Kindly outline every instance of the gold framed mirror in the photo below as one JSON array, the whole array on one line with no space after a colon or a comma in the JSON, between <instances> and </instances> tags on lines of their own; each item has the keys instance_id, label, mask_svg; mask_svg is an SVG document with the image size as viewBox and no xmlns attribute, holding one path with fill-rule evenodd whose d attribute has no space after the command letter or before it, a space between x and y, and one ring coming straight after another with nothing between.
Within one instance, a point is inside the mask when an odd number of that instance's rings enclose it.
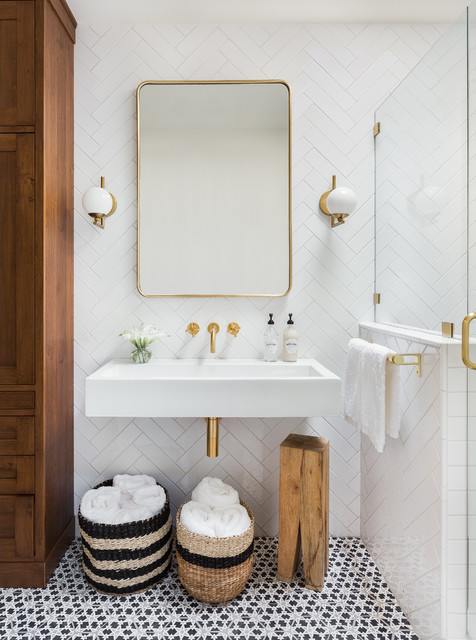
<instances>
[{"instance_id":1,"label":"gold framed mirror","mask_svg":"<svg viewBox=\"0 0 476 640\"><path fill-rule=\"evenodd\" d=\"M284 296L290 291L292 276L291 245L291 102L289 85L281 80L259 80L255 81L201 81L181 82L145 81L137 88L138 166L138 220L137 229L138 247L137 284L139 292L146 297L179 296Z\"/></svg>"}]
</instances>

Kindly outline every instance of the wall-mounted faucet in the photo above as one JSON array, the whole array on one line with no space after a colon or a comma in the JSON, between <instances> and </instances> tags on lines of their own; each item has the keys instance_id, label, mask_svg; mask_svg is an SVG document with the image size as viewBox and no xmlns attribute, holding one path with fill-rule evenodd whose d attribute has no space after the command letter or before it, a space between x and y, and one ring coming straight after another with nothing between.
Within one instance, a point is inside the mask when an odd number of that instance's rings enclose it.
<instances>
[{"instance_id":1,"label":"wall-mounted faucet","mask_svg":"<svg viewBox=\"0 0 476 640\"><path fill-rule=\"evenodd\" d=\"M208 326L208 331L211 335L211 339L210 352L215 354L216 350L216 335L219 331L219 325L216 323L210 323Z\"/></svg>"}]
</instances>

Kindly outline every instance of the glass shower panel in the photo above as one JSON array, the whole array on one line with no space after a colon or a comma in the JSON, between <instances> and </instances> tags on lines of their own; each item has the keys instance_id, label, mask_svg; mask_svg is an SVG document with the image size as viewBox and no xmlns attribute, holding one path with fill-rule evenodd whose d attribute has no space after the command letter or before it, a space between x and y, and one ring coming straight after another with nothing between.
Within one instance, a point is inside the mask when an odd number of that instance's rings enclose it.
<instances>
[{"instance_id":1,"label":"glass shower panel","mask_svg":"<svg viewBox=\"0 0 476 640\"><path fill-rule=\"evenodd\" d=\"M467 113L466 108L467 86L466 13L451 26L376 112L376 122L380 122L381 132L375 137L376 277L376 290L380 294L380 304L375 306L375 321L419 327L430 330L440 330L442 320L458 323L466 312L467 293L466 274L466 207Z\"/></svg>"}]
</instances>

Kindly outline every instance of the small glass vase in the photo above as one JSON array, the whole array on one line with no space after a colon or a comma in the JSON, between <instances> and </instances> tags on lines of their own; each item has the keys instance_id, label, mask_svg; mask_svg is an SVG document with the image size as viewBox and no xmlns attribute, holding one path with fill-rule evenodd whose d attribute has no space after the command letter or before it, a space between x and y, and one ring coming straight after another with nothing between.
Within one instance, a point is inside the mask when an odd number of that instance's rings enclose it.
<instances>
[{"instance_id":1,"label":"small glass vase","mask_svg":"<svg viewBox=\"0 0 476 640\"><path fill-rule=\"evenodd\" d=\"M132 352L131 356L134 363L138 364L147 363L151 359L152 355L151 351L144 347L145 348L137 348Z\"/></svg>"}]
</instances>

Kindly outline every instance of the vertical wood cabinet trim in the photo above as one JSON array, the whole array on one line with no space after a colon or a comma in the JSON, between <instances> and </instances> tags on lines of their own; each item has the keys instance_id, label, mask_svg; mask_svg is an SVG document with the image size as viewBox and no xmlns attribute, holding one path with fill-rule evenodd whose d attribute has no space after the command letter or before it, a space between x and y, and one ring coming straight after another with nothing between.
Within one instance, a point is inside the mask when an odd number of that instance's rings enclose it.
<instances>
[{"instance_id":1,"label":"vertical wood cabinet trim","mask_svg":"<svg viewBox=\"0 0 476 640\"><path fill-rule=\"evenodd\" d=\"M18 104L18 124L35 124L35 57L34 34L34 3L32 0L20 2L17 8L17 26L18 54L17 83L19 99Z\"/></svg>"}]
</instances>

